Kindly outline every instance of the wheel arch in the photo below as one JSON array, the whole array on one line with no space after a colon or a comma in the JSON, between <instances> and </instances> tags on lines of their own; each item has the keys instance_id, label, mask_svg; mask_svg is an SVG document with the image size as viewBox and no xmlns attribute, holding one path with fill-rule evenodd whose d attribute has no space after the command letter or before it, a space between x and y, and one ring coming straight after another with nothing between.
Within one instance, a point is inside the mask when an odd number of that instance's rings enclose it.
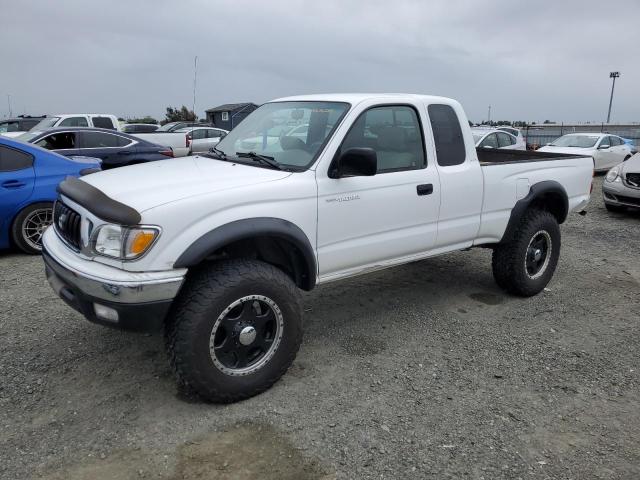
<instances>
[{"instance_id":1,"label":"wheel arch","mask_svg":"<svg viewBox=\"0 0 640 480\"><path fill-rule=\"evenodd\" d=\"M517 201L513 208L506 228L502 238L501 242L511 238L520 221L529 209L536 208L550 212L557 220L560 225L566 220L569 210L569 203L568 196L565 189L559 182L551 180L546 180L535 184L531 186L528 194L523 198Z\"/></svg>"},{"instance_id":2,"label":"wheel arch","mask_svg":"<svg viewBox=\"0 0 640 480\"><path fill-rule=\"evenodd\" d=\"M178 258L174 264L174 268L191 268L213 259L232 258L255 258L260 259L279 268L289 275L299 288L310 291L315 287L317 270L315 254L307 235L296 225L284 219L268 217L259 217L234 221L216 228L206 233L192 243Z\"/></svg>"}]
</instances>

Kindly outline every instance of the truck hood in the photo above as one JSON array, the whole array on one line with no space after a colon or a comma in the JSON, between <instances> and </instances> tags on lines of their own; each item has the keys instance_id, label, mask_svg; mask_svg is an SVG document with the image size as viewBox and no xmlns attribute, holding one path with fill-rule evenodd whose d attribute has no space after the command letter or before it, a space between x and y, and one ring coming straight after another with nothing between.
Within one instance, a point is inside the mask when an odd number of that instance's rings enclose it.
<instances>
[{"instance_id":1,"label":"truck hood","mask_svg":"<svg viewBox=\"0 0 640 480\"><path fill-rule=\"evenodd\" d=\"M125 204L141 212L160 205L190 197L283 179L292 174L288 172L246 165L197 156L163 160L95 173L82 178L82 180L92 185L114 200Z\"/></svg>"},{"instance_id":2,"label":"truck hood","mask_svg":"<svg viewBox=\"0 0 640 480\"><path fill-rule=\"evenodd\" d=\"M585 156L592 156L596 148L565 147L549 146L545 146L538 149L538 151L543 152L551 152L569 154Z\"/></svg>"}]
</instances>

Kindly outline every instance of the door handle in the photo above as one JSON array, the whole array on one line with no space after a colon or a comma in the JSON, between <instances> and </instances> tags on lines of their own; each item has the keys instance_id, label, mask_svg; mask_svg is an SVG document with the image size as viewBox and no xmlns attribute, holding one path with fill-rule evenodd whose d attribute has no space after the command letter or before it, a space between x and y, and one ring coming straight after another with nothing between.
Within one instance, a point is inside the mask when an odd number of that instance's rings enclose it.
<instances>
[{"instance_id":1,"label":"door handle","mask_svg":"<svg viewBox=\"0 0 640 480\"><path fill-rule=\"evenodd\" d=\"M10 180L3 182L1 185L3 188L12 189L24 187L26 184L23 182L16 180Z\"/></svg>"},{"instance_id":2,"label":"door handle","mask_svg":"<svg viewBox=\"0 0 640 480\"><path fill-rule=\"evenodd\" d=\"M429 195L433 193L433 184L420 184L422 185L417 185L416 189L419 196Z\"/></svg>"}]
</instances>

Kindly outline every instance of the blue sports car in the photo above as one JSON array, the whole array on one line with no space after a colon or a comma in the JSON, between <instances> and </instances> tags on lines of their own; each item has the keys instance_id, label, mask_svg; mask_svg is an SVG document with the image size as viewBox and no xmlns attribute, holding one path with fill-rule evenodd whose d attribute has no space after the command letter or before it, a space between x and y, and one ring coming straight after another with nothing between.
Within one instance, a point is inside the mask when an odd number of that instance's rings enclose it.
<instances>
[{"instance_id":1,"label":"blue sports car","mask_svg":"<svg viewBox=\"0 0 640 480\"><path fill-rule=\"evenodd\" d=\"M41 238L44 231L51 223L53 215L52 211L53 203L57 197L56 187L67 176L78 176L99 171L102 167L99 159L84 157L65 157L36 146L0 136L0 248L8 248L12 243L26 253L36 254L41 251Z\"/></svg>"}]
</instances>

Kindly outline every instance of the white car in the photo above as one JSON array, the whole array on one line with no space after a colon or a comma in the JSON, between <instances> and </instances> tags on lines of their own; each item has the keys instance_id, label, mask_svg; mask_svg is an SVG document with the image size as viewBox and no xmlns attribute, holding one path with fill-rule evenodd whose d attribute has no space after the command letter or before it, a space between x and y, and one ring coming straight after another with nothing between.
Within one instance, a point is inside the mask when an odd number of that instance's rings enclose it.
<instances>
[{"instance_id":1,"label":"white car","mask_svg":"<svg viewBox=\"0 0 640 480\"><path fill-rule=\"evenodd\" d=\"M60 127L88 127L103 128L112 130L121 131L121 126L116 116L111 114L57 114L59 115L47 116L29 130L31 132L39 132L53 128ZM15 132L8 132L3 135L13 137L21 136L26 131L17 131Z\"/></svg>"},{"instance_id":2,"label":"white car","mask_svg":"<svg viewBox=\"0 0 640 480\"><path fill-rule=\"evenodd\" d=\"M229 133L227 130L209 127L186 127L174 131L178 133L186 133L190 144L190 153L198 153L207 152Z\"/></svg>"},{"instance_id":3,"label":"white car","mask_svg":"<svg viewBox=\"0 0 640 480\"><path fill-rule=\"evenodd\" d=\"M302 342L303 292L322 284L471 247L492 248L494 277L498 285L514 295L531 296L543 290L553 276L560 254L561 226L570 212L582 209L589 201L594 166L590 156L573 156L513 150L476 150L465 112L457 101L437 96L394 94L332 94L283 98L261 105L221 140L213 153L148 163L66 180L60 184L52 226L43 235L43 254L47 278L55 292L92 322L123 329L164 330L171 363L180 383L209 401L230 402L247 398L268 389L290 367ZM258 144L250 152L240 146L270 125L290 119L310 124L306 138L283 135L277 144Z\"/></svg>"},{"instance_id":4,"label":"white car","mask_svg":"<svg viewBox=\"0 0 640 480\"><path fill-rule=\"evenodd\" d=\"M523 140L520 144L518 138L511 134L497 129L476 128L472 128L472 133L476 148L495 149L527 150Z\"/></svg>"},{"instance_id":5,"label":"white car","mask_svg":"<svg viewBox=\"0 0 640 480\"><path fill-rule=\"evenodd\" d=\"M605 171L626 160L632 156L631 147L621 137L604 133L572 133L560 137L551 143L537 150L541 152L561 153L583 155L588 155L592 157L594 161L594 169L598 172Z\"/></svg>"},{"instance_id":6,"label":"white car","mask_svg":"<svg viewBox=\"0 0 640 480\"><path fill-rule=\"evenodd\" d=\"M609 211L622 211L627 208L640 209L640 154L636 154L628 160L612 168L606 175L603 185L603 194L605 206Z\"/></svg>"},{"instance_id":7,"label":"white car","mask_svg":"<svg viewBox=\"0 0 640 480\"><path fill-rule=\"evenodd\" d=\"M517 139L516 143L517 147L516 149L526 150L526 143L524 137L519 129L513 127L507 126L497 126L496 129L503 131L512 135Z\"/></svg>"}]
</instances>

